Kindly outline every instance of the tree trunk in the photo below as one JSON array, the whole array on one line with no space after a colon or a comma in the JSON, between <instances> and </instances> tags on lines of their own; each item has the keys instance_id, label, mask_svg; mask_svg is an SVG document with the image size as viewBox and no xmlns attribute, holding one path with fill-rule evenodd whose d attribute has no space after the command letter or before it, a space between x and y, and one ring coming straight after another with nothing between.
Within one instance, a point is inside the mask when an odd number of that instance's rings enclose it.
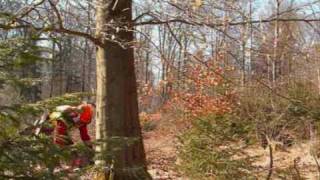
<instances>
[{"instance_id":1,"label":"tree trunk","mask_svg":"<svg viewBox=\"0 0 320 180\"><path fill-rule=\"evenodd\" d=\"M103 0L99 0L97 6L97 38L106 39L103 34L107 33L107 37L114 37L114 40L104 40L104 46L97 49L97 112L96 121L97 139L104 142L97 147L97 151L101 153L99 164L103 164L110 168L109 174L109 178L105 177L104 179L124 180L147 179L151 179L147 172L145 155L138 115L138 110L137 91L134 64L134 52L131 43L134 40L131 22L132 18L131 0L119 0L115 1Z\"/></svg>"},{"instance_id":2,"label":"tree trunk","mask_svg":"<svg viewBox=\"0 0 320 180\"><path fill-rule=\"evenodd\" d=\"M277 72L279 61L278 51L279 35L279 21L278 21L280 14L280 4L281 4L280 0L276 0L276 16L277 20L275 22L275 27L274 34L275 32L274 39L274 48L272 66L272 79L273 87L275 86L276 80L278 76L278 72Z\"/></svg>"}]
</instances>

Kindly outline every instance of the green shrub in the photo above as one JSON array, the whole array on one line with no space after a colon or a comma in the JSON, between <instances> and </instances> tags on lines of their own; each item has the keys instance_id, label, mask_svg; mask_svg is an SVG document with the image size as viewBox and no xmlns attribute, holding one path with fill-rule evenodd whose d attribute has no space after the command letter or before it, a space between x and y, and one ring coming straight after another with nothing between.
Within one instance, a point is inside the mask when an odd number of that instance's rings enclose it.
<instances>
[{"instance_id":1,"label":"green shrub","mask_svg":"<svg viewBox=\"0 0 320 180\"><path fill-rule=\"evenodd\" d=\"M219 116L211 115L206 117L200 118L193 121L193 127L182 135L180 137L181 146L179 154L179 157L181 161L179 168L183 173L191 178L198 179L247 179L254 178L250 172L253 168L252 163L255 157L250 157L243 152L243 148L249 143L250 126L248 126L244 123L240 121L232 115Z\"/></svg>"},{"instance_id":2,"label":"green shrub","mask_svg":"<svg viewBox=\"0 0 320 180\"><path fill-rule=\"evenodd\" d=\"M2 131L0 133L0 179L65 179L69 173L61 171L61 164L69 164L73 158L73 152L77 152L80 154L84 154L88 155L88 148L82 146L85 145L74 146L66 148L62 148L54 144L51 137L41 134L38 136L33 133L35 127L33 126L34 120L39 118L43 109L51 109L58 105L65 104L77 104L81 101L81 97L87 95L80 93L75 93L49 99L32 104L24 104L0 107L0 127L2 127ZM82 176L78 172L77 175Z\"/></svg>"},{"instance_id":3,"label":"green shrub","mask_svg":"<svg viewBox=\"0 0 320 180\"><path fill-rule=\"evenodd\" d=\"M156 129L157 125L158 124L154 121L149 120L149 121L144 122L142 125L142 129L147 132L150 131L152 131Z\"/></svg>"},{"instance_id":4,"label":"green shrub","mask_svg":"<svg viewBox=\"0 0 320 180\"><path fill-rule=\"evenodd\" d=\"M261 141L267 135L271 140L282 141L289 141L288 138L295 141L300 140L305 140L310 138L310 128L316 128L319 126L320 112L320 97L314 86L304 82L295 81L288 84L284 84L273 89L269 89L263 86L249 87L242 92L239 97L239 104L234 110L237 115L242 121L246 121L255 126L256 132Z\"/></svg>"}]
</instances>

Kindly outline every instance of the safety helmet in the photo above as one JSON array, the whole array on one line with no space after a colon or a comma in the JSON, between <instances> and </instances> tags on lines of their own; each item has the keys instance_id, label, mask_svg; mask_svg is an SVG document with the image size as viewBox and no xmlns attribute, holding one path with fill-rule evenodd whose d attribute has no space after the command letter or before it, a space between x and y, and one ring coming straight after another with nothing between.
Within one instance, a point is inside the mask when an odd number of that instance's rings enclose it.
<instances>
[{"instance_id":1,"label":"safety helmet","mask_svg":"<svg viewBox=\"0 0 320 180\"><path fill-rule=\"evenodd\" d=\"M94 113L94 107L90 104L83 104L79 106L80 112L80 122L85 124L89 124L91 121L93 117Z\"/></svg>"}]
</instances>

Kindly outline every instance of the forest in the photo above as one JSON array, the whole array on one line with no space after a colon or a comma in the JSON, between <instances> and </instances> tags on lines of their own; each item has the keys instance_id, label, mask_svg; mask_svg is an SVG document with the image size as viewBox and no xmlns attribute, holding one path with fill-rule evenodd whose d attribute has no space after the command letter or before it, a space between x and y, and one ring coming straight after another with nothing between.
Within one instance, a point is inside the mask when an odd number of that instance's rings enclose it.
<instances>
[{"instance_id":1,"label":"forest","mask_svg":"<svg viewBox=\"0 0 320 180\"><path fill-rule=\"evenodd\" d=\"M18 179L35 180L150 180L249 180L253 179L280 180L316 180L320 178L320 0L0 0L0 180L14 180Z\"/></svg>"}]
</instances>

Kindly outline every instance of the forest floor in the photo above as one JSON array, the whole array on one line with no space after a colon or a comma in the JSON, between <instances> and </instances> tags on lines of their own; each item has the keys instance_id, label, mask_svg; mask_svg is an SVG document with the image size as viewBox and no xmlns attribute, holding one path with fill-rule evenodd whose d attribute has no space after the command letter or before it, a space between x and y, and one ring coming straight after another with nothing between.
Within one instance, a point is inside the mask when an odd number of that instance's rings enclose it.
<instances>
[{"instance_id":1,"label":"forest floor","mask_svg":"<svg viewBox=\"0 0 320 180\"><path fill-rule=\"evenodd\" d=\"M151 131L144 131L143 133L145 148L147 156L147 160L150 173L155 180L170 180L183 179L176 170L177 154L177 141L176 137L178 128L176 127L175 123L168 121L161 121L162 119L160 114L153 114L150 119L157 126Z\"/></svg>"},{"instance_id":2,"label":"forest floor","mask_svg":"<svg viewBox=\"0 0 320 180\"><path fill-rule=\"evenodd\" d=\"M317 166L314 158L311 154L310 151L312 144L308 142L302 142L296 144L289 148L285 149L279 149L273 150L273 174L272 179L306 179L315 180L319 179ZM254 156L258 157L254 164L257 167L256 174L258 174L260 178L257 179L266 179L269 172L270 166L270 153L268 149L264 149L260 147L256 146L255 147L251 147L245 150L250 156Z\"/></svg>"},{"instance_id":3,"label":"forest floor","mask_svg":"<svg viewBox=\"0 0 320 180\"><path fill-rule=\"evenodd\" d=\"M189 179L179 174L176 167L178 163L177 154L177 145L179 144L176 137L185 127L178 122L169 118L163 117L159 114L153 114L150 119L155 125L155 129L143 133L145 147L147 156L147 160L150 173L155 180L186 180ZM317 167L317 163L311 153L311 149L314 148L315 144L308 141L304 142L297 142L291 147L285 149L277 148L273 151L273 179L298 179L307 179L314 180L319 179L320 172ZM258 145L252 145L245 149L248 155L254 157L258 157L254 164L257 168L253 173L257 174L258 179L266 179L269 172L270 162L270 153L268 149L264 149Z\"/></svg>"},{"instance_id":4,"label":"forest floor","mask_svg":"<svg viewBox=\"0 0 320 180\"><path fill-rule=\"evenodd\" d=\"M143 135L149 171L154 180L188 180L188 178L184 177L178 172L177 167L178 162L177 153L178 144L177 135L182 132L185 127L185 124L167 117L162 117L161 114L150 115L150 120L154 126L152 129L143 131ZM275 150L273 153L273 179L296 179L297 175L301 177L300 179L308 179L313 180L320 179L319 177L320 171L318 171L316 161L310 152L315 143L307 142L297 142L293 146L284 150ZM269 170L270 162L270 156L268 148L264 149L256 144L245 149L248 154L253 157L258 157L254 164L257 168L255 173L259 178L257 179L266 179ZM91 130L90 134L94 137L94 121L89 129Z\"/></svg>"}]
</instances>

